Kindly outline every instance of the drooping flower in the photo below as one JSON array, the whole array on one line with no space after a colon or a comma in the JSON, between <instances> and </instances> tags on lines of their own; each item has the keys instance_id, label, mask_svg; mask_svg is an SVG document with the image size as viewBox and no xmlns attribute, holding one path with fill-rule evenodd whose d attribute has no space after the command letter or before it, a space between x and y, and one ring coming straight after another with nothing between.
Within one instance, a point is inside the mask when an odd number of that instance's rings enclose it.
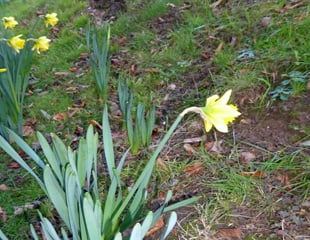
<instances>
[{"instance_id":1,"label":"drooping flower","mask_svg":"<svg viewBox=\"0 0 310 240\"><path fill-rule=\"evenodd\" d=\"M20 38L22 36L21 34L16 36L15 36L8 40L8 45L12 47L18 54L19 52L19 50L24 48L25 44L25 40Z\"/></svg>"},{"instance_id":2,"label":"drooping flower","mask_svg":"<svg viewBox=\"0 0 310 240\"><path fill-rule=\"evenodd\" d=\"M221 98L217 95L214 95L206 99L206 105L203 107L191 107L184 110L180 115L184 115L189 112L195 112L200 114L204 121L205 131L209 132L213 126L220 132L224 132L224 133L228 132L228 124L230 123L237 117L241 114L238 110L236 106L229 104L227 104L231 95L232 90L227 90Z\"/></svg>"},{"instance_id":3,"label":"drooping flower","mask_svg":"<svg viewBox=\"0 0 310 240\"><path fill-rule=\"evenodd\" d=\"M41 50L43 52L48 50L49 48L49 42L52 41L45 36L41 36L43 37L38 38L35 42L33 47L32 50L36 50L39 55L40 53Z\"/></svg>"},{"instance_id":4,"label":"drooping flower","mask_svg":"<svg viewBox=\"0 0 310 240\"><path fill-rule=\"evenodd\" d=\"M45 17L45 22L47 28L49 26L47 25L55 26L58 22L57 13L53 13L49 14L46 14Z\"/></svg>"},{"instance_id":5,"label":"drooping flower","mask_svg":"<svg viewBox=\"0 0 310 240\"><path fill-rule=\"evenodd\" d=\"M232 90L227 90L221 98L218 95L214 95L208 98L207 98L205 107L201 108L203 113L205 116L203 117L204 121L205 128L207 132L211 130L212 126L214 126L218 131L223 132L228 132L228 124L230 123L237 117L241 114L238 110L236 106L229 104L230 105L227 104L231 95Z\"/></svg>"},{"instance_id":6,"label":"drooping flower","mask_svg":"<svg viewBox=\"0 0 310 240\"><path fill-rule=\"evenodd\" d=\"M8 70L5 68L0 68L0 73L6 72Z\"/></svg>"},{"instance_id":7,"label":"drooping flower","mask_svg":"<svg viewBox=\"0 0 310 240\"><path fill-rule=\"evenodd\" d=\"M2 20L5 27L5 29L10 28L15 28L18 23L15 19L14 17L3 17Z\"/></svg>"}]
</instances>

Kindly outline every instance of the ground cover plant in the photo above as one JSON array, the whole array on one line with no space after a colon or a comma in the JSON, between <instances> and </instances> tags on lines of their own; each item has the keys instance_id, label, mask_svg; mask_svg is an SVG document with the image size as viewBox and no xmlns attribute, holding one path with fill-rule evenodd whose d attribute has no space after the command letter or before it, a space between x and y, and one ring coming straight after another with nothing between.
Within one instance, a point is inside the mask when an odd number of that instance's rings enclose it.
<instances>
[{"instance_id":1,"label":"ground cover plant","mask_svg":"<svg viewBox=\"0 0 310 240\"><path fill-rule=\"evenodd\" d=\"M133 89L134 99L132 113L140 101L148 108L155 105L155 124L148 150L141 148L137 154L129 153L123 168L122 178L129 189L148 159L148 152L156 147L160 138L164 135L179 112L194 105L201 106L205 99L215 93L220 95L228 89L233 89L233 99L242 114L230 129L228 134L204 134L202 121L188 115L173 135L161 153L149 185L148 207L154 211L162 202L167 191L173 190L171 203L197 196L203 196L196 204L177 210L179 220L169 239L291 239L307 239L309 235L309 101L309 7L306 1L191 1L109 1L97 6L95 1L55 1L51 3L43 1L31 1L26 7L19 0L1 3L0 16L14 16L18 19L29 19L24 26L32 26L36 13L57 12L60 24L52 28L51 35L52 42L49 51L34 58L24 104L24 140L30 144L37 141L34 131L45 133L54 132L74 149L78 148L78 138L84 136L89 123L100 133L103 99L99 97L88 55L85 29L90 19L100 25L109 20L111 28L110 58L111 66L108 88L111 128L116 151L116 158L121 159L121 153L125 152L129 144L123 125L124 121L118 95L118 81L128 79ZM24 239L29 237L29 223L36 229L40 229L36 208L56 226L61 222L52 205L31 177L10 159L5 153L1 151L0 158L1 183L0 198L1 228L10 239ZM99 158L98 165L98 174L106 178L107 169ZM158 234L162 228L159 221L156 232L147 238L159 239ZM40 151L38 144L32 144L33 149Z\"/></svg>"}]
</instances>

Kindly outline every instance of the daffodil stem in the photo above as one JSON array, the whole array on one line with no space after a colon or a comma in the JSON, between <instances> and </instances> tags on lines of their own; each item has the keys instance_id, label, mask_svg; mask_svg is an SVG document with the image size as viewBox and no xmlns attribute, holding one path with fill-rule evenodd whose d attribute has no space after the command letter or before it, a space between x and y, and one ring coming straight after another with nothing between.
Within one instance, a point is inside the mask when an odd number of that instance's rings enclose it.
<instances>
[{"instance_id":1,"label":"daffodil stem","mask_svg":"<svg viewBox=\"0 0 310 240\"><path fill-rule=\"evenodd\" d=\"M188 108L187 108L184 110L183 111L180 115L184 116L186 114L189 112L195 112L200 114L201 112L201 108L197 107L190 107Z\"/></svg>"}]
</instances>

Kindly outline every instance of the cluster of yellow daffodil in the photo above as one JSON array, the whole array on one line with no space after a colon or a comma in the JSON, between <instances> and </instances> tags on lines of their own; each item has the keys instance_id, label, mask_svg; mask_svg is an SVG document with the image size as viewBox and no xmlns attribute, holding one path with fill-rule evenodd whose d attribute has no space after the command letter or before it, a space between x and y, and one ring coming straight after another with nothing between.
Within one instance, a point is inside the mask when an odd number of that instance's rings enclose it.
<instances>
[{"instance_id":1,"label":"cluster of yellow daffodil","mask_svg":"<svg viewBox=\"0 0 310 240\"><path fill-rule=\"evenodd\" d=\"M26 39L26 40L21 38L23 34L19 34L19 35L14 36L9 39L1 39L1 41L6 41L10 47L12 47L18 54L20 50L24 48L26 41L34 41L34 46L33 44L32 50L36 50L40 55L40 51L44 51L48 50L49 46L49 44L51 40L49 39L45 36L40 37L36 39L32 38ZM2 20L5 29L11 29L15 28L18 24L14 17L10 16L11 17L3 17ZM44 17L46 26L48 27L49 25L54 26L58 23L57 13L52 13L50 14L46 14Z\"/></svg>"}]
</instances>

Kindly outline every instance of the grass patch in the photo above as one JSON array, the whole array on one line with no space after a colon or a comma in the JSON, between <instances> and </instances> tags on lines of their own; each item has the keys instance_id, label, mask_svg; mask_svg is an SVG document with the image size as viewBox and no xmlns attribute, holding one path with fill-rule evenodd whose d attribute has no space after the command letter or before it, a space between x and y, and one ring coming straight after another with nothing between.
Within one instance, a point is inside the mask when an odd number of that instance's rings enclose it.
<instances>
[{"instance_id":1,"label":"grass patch","mask_svg":"<svg viewBox=\"0 0 310 240\"><path fill-rule=\"evenodd\" d=\"M255 3L250 5L244 1L229 1L215 9L210 8L211 1L192 1L188 6L184 6L183 1L127 1L127 12L120 14L111 26L112 50L113 58L119 60L121 67L113 66L110 81L111 102L117 104L116 89L118 77L130 79L134 86L135 102L155 102L158 110L157 128L153 135L164 133L171 120L179 109L194 105L203 106L206 97L232 87L236 93L240 91L241 97L236 95L236 100L247 99L250 90L261 89L257 98L241 109L252 108L259 115L267 116L266 112L274 102L270 100L270 92L287 79L288 74L295 71L305 74L309 73L310 59L310 35L308 30L310 23L309 17L301 17L309 15L309 7L302 6L281 12L276 11L283 9L284 1ZM38 119L36 129L44 133L56 132L70 144L78 126L86 129L90 120L101 121L102 102L98 99L92 74L87 65L81 68L81 74L69 71L76 63L82 53L86 52L84 28L90 20L85 12L86 1L57 1L52 4L38 0L29 2L27 6L17 0L1 6L0 15L14 15L21 19L30 19L30 26L37 10L58 13L60 22L49 52L34 57L33 76L38 82L32 86L33 94L26 97L25 115L25 119ZM253 215L266 214L270 222L275 221L275 207L284 208L285 204L278 206L279 198L264 187L274 184L266 179L243 176L244 166L238 160L239 145L237 133L236 142L228 136L225 140L225 146L233 150L217 155L213 155L206 151L205 146L195 146L196 154L188 156L183 150L183 142L173 142L168 146L173 150L177 149L177 156L169 156L169 150L165 162L168 170L156 169L153 183L162 187L179 188L173 184L176 179L184 185L189 192L198 185L202 186L205 204L198 206L194 216L189 217L186 224L181 226L182 239L203 239L213 235L219 223L226 227L228 223L236 223L234 209L249 210L249 215L256 211ZM249 146L265 155L263 159L254 159L248 171L264 171L273 180L287 175L290 181L276 184L274 191L284 197L296 195L301 197L298 201L305 200L309 195L309 180L310 168L306 149L302 148L292 151L288 148L277 153ZM12 206L18 206L34 200L41 195L29 176L25 176L25 182L20 185L16 184L15 176L10 171L3 183L11 187L12 191L0 192L1 206L8 212L9 220L0 226L10 239L24 239L30 222L36 221L36 211L30 211L18 217L14 216ZM127 164L123 173L129 183L143 165L148 149ZM83 101L86 105L71 117L59 122L50 120L43 116L40 110L44 110L52 116L58 113L69 113L69 109L78 101ZM194 182L190 176L180 180L178 176L184 176L185 168L195 162L202 162L206 170L205 175ZM288 97L300 97L304 94L306 85L298 83L292 86L294 94ZM201 136L184 125L184 134L178 139ZM7 172L7 157L1 152L0 161L1 172ZM291 124L292 129L297 127L308 135L310 127ZM120 151L127 147L126 141L118 139ZM303 118L302 112L290 113L292 118ZM256 239L263 235L249 233L246 237ZM42 26L35 35L48 34ZM66 93L69 87L78 87L77 92ZM116 124L115 131L117 136L119 119L112 119ZM247 121L249 111L243 113L242 120ZM211 142L215 137L208 133L207 142ZM63 77L56 76L60 72L69 73ZM126 39L122 44L118 43L122 38ZM252 127L251 122L243 128ZM33 136L28 141L35 140ZM136 73L132 68L136 66Z\"/></svg>"}]
</instances>

